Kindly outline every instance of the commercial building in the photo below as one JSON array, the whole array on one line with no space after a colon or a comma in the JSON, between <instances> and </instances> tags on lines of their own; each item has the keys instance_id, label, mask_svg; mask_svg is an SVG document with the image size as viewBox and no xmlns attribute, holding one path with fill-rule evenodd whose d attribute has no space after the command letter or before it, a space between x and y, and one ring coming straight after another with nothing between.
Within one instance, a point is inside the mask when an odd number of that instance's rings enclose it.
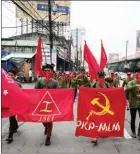
<instances>
[{"instance_id":1,"label":"commercial building","mask_svg":"<svg viewBox=\"0 0 140 154\"><path fill-rule=\"evenodd\" d=\"M50 63L50 32L49 25L48 0L47 2L43 1L27 1L29 2L21 1L16 1L16 18L19 26L16 27L16 35L11 37L6 40L2 39L2 44L3 50L7 52L10 55L6 58L5 56L5 59L10 58L14 58L18 57L22 52L23 54L22 58L26 58L28 57L24 55L34 54L35 55L38 37L39 36L41 36L43 40L43 50L42 48L43 54L43 64L46 63ZM53 47L52 58L53 56L52 61L54 63L56 70L72 70L73 66L72 67L73 63L71 60L71 41L70 32L68 31L70 28L70 2L68 1L51 1L52 7L51 18L52 24L51 29L52 27L52 36L51 34ZM32 67L35 66L33 62ZM27 14L24 12L26 10ZM4 57L5 53L3 56L4 61ZM14 57L10 57L13 56L14 54Z\"/></svg>"},{"instance_id":2,"label":"commercial building","mask_svg":"<svg viewBox=\"0 0 140 154\"><path fill-rule=\"evenodd\" d=\"M71 52L71 58L73 62L74 62L76 67L78 67L83 66L84 62L83 55L83 42L85 38L85 29L83 28L75 28L77 29L72 29L71 32L72 39Z\"/></svg>"}]
</instances>

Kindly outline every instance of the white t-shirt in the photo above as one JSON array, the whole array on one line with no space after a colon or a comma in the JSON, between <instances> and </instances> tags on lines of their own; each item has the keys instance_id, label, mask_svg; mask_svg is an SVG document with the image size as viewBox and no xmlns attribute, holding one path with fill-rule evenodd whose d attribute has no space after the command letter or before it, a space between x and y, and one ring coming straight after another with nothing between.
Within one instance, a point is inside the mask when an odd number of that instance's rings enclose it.
<instances>
[{"instance_id":1,"label":"white t-shirt","mask_svg":"<svg viewBox=\"0 0 140 154\"><path fill-rule=\"evenodd\" d=\"M29 77L32 77L32 72L33 71L29 70Z\"/></svg>"}]
</instances>

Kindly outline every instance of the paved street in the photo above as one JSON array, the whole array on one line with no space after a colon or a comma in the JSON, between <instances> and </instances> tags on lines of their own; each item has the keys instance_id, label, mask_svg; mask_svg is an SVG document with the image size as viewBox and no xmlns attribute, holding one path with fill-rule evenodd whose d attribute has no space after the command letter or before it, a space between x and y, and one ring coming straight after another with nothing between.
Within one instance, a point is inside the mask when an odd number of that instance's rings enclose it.
<instances>
[{"instance_id":1,"label":"paved street","mask_svg":"<svg viewBox=\"0 0 140 154\"><path fill-rule=\"evenodd\" d=\"M82 137L75 137L76 120L77 102L77 100L74 105L75 122L64 122L54 123L53 135L52 138L52 145L48 147L47 148L44 144L45 140L44 131L42 124L28 123L20 123L20 127L18 133L14 135L14 142L10 144L7 144L5 140L8 134L8 119L2 119L2 153L5 154L23 154L28 153L32 154L39 153L37 154L54 153L88 153L107 154L105 153L115 154L119 153L126 154L140 154L140 142L136 139L132 139L130 136L131 133L130 128L130 118L129 111L126 111L125 130L125 134L124 138L118 138L100 139L99 141L99 145L96 147L91 144L91 140L90 138ZM23 87L26 88L30 88L34 86L33 84L24 84ZM137 127L138 125L139 120L137 114Z\"/></svg>"}]
</instances>

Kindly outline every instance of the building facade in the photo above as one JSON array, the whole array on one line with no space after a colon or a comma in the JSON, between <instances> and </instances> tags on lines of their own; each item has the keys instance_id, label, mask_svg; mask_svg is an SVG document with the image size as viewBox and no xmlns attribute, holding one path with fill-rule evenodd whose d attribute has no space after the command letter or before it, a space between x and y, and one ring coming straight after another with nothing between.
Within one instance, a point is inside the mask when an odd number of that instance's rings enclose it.
<instances>
[{"instance_id":1,"label":"building facade","mask_svg":"<svg viewBox=\"0 0 140 154\"><path fill-rule=\"evenodd\" d=\"M77 29L72 29L71 32L72 39L71 56L72 61L74 61L75 65L79 67L79 66L83 66L84 62L82 61L84 61L83 56L83 42L85 38L85 29L83 28L75 28Z\"/></svg>"}]
</instances>

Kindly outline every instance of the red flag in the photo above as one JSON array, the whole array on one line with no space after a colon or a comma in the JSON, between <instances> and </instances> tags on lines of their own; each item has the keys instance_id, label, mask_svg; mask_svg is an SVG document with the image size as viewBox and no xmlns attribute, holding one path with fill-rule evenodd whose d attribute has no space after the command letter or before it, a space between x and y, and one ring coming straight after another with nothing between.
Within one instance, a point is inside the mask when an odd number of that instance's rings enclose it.
<instances>
[{"instance_id":1,"label":"red flag","mask_svg":"<svg viewBox=\"0 0 140 154\"><path fill-rule=\"evenodd\" d=\"M100 69L99 65L96 60L94 56L87 45L85 41L84 50L84 59L88 64L89 70L92 77L93 78L95 78L97 74L97 73Z\"/></svg>"},{"instance_id":2,"label":"red flag","mask_svg":"<svg viewBox=\"0 0 140 154\"><path fill-rule=\"evenodd\" d=\"M9 76L2 68L2 118L8 117L14 115L22 113L25 113L27 111L28 107L27 103L28 101L28 99L26 95L18 85L12 78L13 77Z\"/></svg>"},{"instance_id":3,"label":"red flag","mask_svg":"<svg viewBox=\"0 0 140 154\"><path fill-rule=\"evenodd\" d=\"M35 64L34 68L34 72L39 76L43 76L43 73L41 68L42 64L42 40L40 36L38 39L38 44L36 52Z\"/></svg>"},{"instance_id":4,"label":"red flag","mask_svg":"<svg viewBox=\"0 0 140 154\"><path fill-rule=\"evenodd\" d=\"M103 44L102 40L101 42L101 53L100 64L100 68L102 71L105 67L107 62L107 57Z\"/></svg>"},{"instance_id":5,"label":"red flag","mask_svg":"<svg viewBox=\"0 0 140 154\"><path fill-rule=\"evenodd\" d=\"M80 90L79 94L77 124L76 132L75 136L82 136L99 138L114 137L123 137L124 135L124 127L126 100L125 93L123 88L99 88L101 89L95 88L89 88L81 87Z\"/></svg>"},{"instance_id":6,"label":"red flag","mask_svg":"<svg viewBox=\"0 0 140 154\"><path fill-rule=\"evenodd\" d=\"M32 101L33 102L28 104L30 109L28 113L20 115L18 115L18 121L31 122L43 122L62 121L73 121L73 111L74 93L74 89L46 89L24 89L23 91L29 96Z\"/></svg>"}]
</instances>

